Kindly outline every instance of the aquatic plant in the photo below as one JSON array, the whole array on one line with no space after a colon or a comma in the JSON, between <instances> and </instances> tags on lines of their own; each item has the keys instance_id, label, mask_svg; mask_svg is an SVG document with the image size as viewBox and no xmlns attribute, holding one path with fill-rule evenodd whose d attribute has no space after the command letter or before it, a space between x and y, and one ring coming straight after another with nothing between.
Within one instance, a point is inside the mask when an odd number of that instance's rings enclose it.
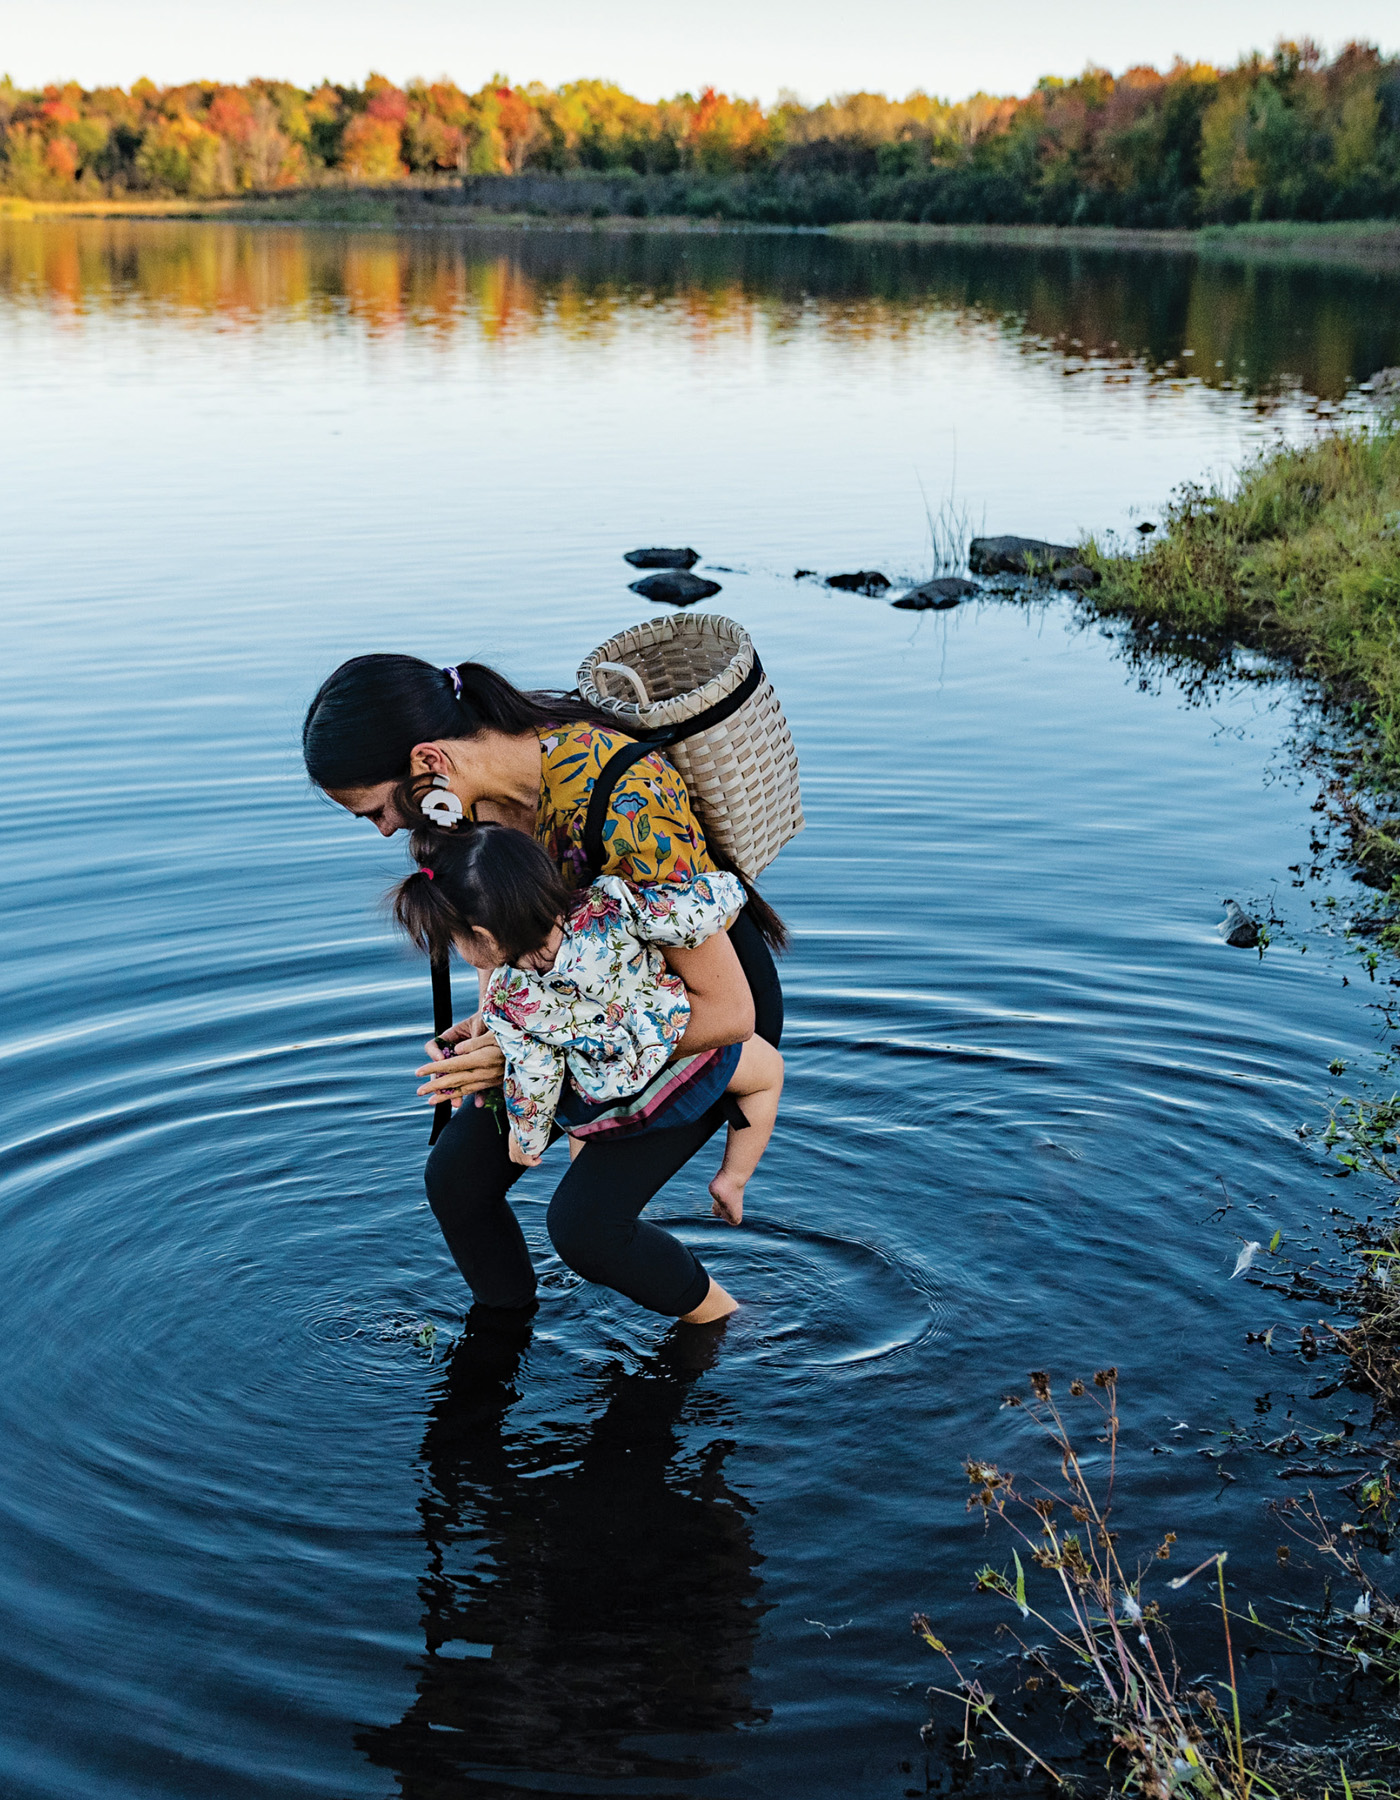
<instances>
[{"instance_id":1,"label":"aquatic plant","mask_svg":"<svg viewBox=\"0 0 1400 1800\"><path fill-rule=\"evenodd\" d=\"M1024 1621L1033 1621L1049 1634L1049 1650L1018 1643L1040 1672L1073 1702L1085 1706L1110 1738L1120 1768L1116 1786L1162 1800L1186 1790L1204 1800L1248 1800L1256 1788L1277 1792L1260 1774L1257 1752L1243 1732L1224 1574L1225 1552L1214 1553L1185 1574L1160 1585L1176 1591L1213 1568L1220 1598L1228 1709L1207 1689L1186 1692L1158 1598L1149 1592L1159 1564L1170 1560L1176 1535L1168 1531L1145 1566L1130 1568L1122 1561L1113 1510L1119 1423L1116 1368L1068 1386L1072 1398L1095 1394L1099 1443L1107 1444L1108 1470L1102 1493L1090 1482L1045 1372L1032 1373L1031 1415L1046 1429L1061 1472L1059 1486L1022 1488L1011 1474L979 1459L965 1464L973 1490L968 1506L1007 1526L1020 1544L1012 1549L1013 1574L987 1564L978 1574L978 1587L1010 1601ZM922 1613L913 1620L915 1632L951 1667L957 1687L930 1690L963 1704L961 1749L974 1755L974 1726L989 1727L1018 1748L1060 1787L1067 1780L1012 1730L979 1680L964 1676L953 1654ZM1031 1566L1055 1577L1053 1603L1032 1602L1022 1550Z\"/></svg>"},{"instance_id":2,"label":"aquatic plant","mask_svg":"<svg viewBox=\"0 0 1400 1800\"><path fill-rule=\"evenodd\" d=\"M966 573L970 542L980 529L985 529L985 518L980 527L973 522L970 504L957 499L955 474L954 480L935 513L920 480L920 487L927 524L932 577Z\"/></svg>"},{"instance_id":3,"label":"aquatic plant","mask_svg":"<svg viewBox=\"0 0 1400 1800\"><path fill-rule=\"evenodd\" d=\"M1104 1735L1106 1790L1158 1800L1263 1800L1327 1800L1396 1800L1394 1788L1358 1769L1389 1766L1394 1717L1374 1714L1328 1747L1275 1740L1245 1729L1241 1705L1234 1624L1339 1664L1345 1679L1360 1674L1400 1682L1400 1608L1375 1586L1360 1558L1361 1541L1397 1498L1385 1473L1362 1485L1363 1524L1331 1527L1310 1495L1278 1506L1294 1535L1325 1557L1357 1596L1350 1608L1333 1607L1329 1582L1323 1605L1271 1626L1251 1606L1239 1613L1227 1599L1224 1552L1214 1552L1181 1576L1165 1578L1177 1538L1171 1531L1135 1566L1124 1560L1114 1494L1119 1423L1116 1369L1069 1383L1069 1396L1096 1401L1095 1444L1107 1446L1107 1472L1100 1487L1092 1483L1045 1372L1031 1373L1032 1400L1007 1396L1045 1428L1059 1468L1059 1484L1027 1483L980 1459L965 1464L973 1492L967 1504L1014 1534L1011 1570L987 1564L977 1574L977 1586L1014 1606L1024 1627L1038 1626L1048 1639L1031 1645L1014 1625L1003 1625L1035 1672L1023 1684L1031 1692L1048 1685ZM962 1707L961 1757L972 1759L982 1729L1016 1748L1061 1792L1084 1792L1084 1778L1056 1767L1018 1734L980 1680L967 1677L925 1614L916 1614L913 1631L950 1667L956 1685L929 1691ZM1199 1578L1214 1588L1224 1674L1210 1685L1185 1685L1163 1610L1167 1594L1182 1591ZM1054 1577L1049 1601L1034 1591L1035 1570Z\"/></svg>"},{"instance_id":4,"label":"aquatic plant","mask_svg":"<svg viewBox=\"0 0 1400 1800\"><path fill-rule=\"evenodd\" d=\"M1348 1288L1336 1298L1352 1323L1330 1329L1335 1343L1348 1359L1355 1381L1393 1414L1400 1414L1400 1216L1393 1211L1379 1218L1345 1219L1336 1232L1354 1272ZM1322 1142L1346 1173L1372 1175L1400 1187L1400 1093L1377 1099L1341 1097L1332 1108Z\"/></svg>"},{"instance_id":5,"label":"aquatic plant","mask_svg":"<svg viewBox=\"0 0 1400 1800\"><path fill-rule=\"evenodd\" d=\"M1400 1607L1376 1585L1361 1558L1359 1544L1368 1527L1366 1515L1372 1513L1386 1538L1395 1494L1388 1472L1364 1484L1359 1496L1362 1504L1361 1521L1334 1526L1324 1515L1313 1494L1280 1503L1276 1509L1294 1535L1330 1563L1356 1597L1351 1606L1333 1607L1329 1595L1321 1610L1293 1617L1288 1635L1320 1656L1333 1658L1392 1683L1400 1682ZM1262 1624L1251 1607L1251 1622Z\"/></svg>"}]
</instances>

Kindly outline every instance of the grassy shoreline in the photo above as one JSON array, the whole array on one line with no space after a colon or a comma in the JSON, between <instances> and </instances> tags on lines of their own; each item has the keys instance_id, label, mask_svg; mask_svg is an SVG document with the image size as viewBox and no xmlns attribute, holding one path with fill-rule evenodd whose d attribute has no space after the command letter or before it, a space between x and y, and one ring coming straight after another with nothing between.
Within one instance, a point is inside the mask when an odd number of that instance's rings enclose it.
<instances>
[{"instance_id":1,"label":"grassy shoreline","mask_svg":"<svg viewBox=\"0 0 1400 1800\"><path fill-rule=\"evenodd\" d=\"M305 189L286 196L233 197L202 200L120 199L53 202L0 198L0 219L23 221L107 218L338 225L374 228L419 227L488 230L827 236L855 242L941 244L1031 250L1155 253L1234 261L1328 264L1400 272L1400 220L1378 220L1312 224L1292 222L1155 230L1107 226L916 224L872 220L821 226L766 224L682 215L633 216L503 211L460 203L453 191L381 188Z\"/></svg>"},{"instance_id":2,"label":"grassy shoreline","mask_svg":"<svg viewBox=\"0 0 1400 1800\"><path fill-rule=\"evenodd\" d=\"M1371 1401L1369 1427L1339 1417L1335 1432L1294 1424L1277 1440L1229 1421L1230 1442L1283 1461L1307 1451L1343 1466L1277 1470L1279 1474L1350 1478L1344 1507L1320 1489L1292 1490L1271 1508L1282 1538L1277 1561L1318 1572L1318 1602L1229 1595L1221 1553L1168 1580L1172 1532L1153 1553L1129 1496L1113 1497L1113 1450L1118 1438L1116 1369L1094 1375L1105 1396L1086 1436L1110 1446L1102 1493L1087 1476L1046 1373L1032 1373L1030 1408L1061 1475L1020 1481L980 1458L966 1463L974 1506L1013 1539L974 1575L979 1588L1009 1604L995 1629L1010 1636L1026 1673L1000 1708L980 1677L996 1649L991 1634L976 1642L977 1664L918 1613L913 1630L948 1669L929 1729L969 1762L981 1740L1039 1766L1050 1793L1189 1794L1202 1800L1400 1800L1395 1782L1400 1615L1387 1567L1400 1526L1400 1269L1400 1093L1339 1101L1317 1144L1333 1158L1333 1175L1367 1178L1356 1216L1330 1208L1334 1250L1326 1262L1298 1260L1274 1237L1251 1281L1331 1316L1298 1329L1295 1355L1325 1377L1313 1400L1337 1392ZM1261 454L1224 485L1180 489L1150 547L1128 556L1089 542L1079 548L1101 581L1078 599L1083 618L1124 626L1129 651L1194 683L1241 673L1240 651L1304 678L1323 718L1324 807L1341 827L1362 877L1385 892L1367 936L1400 951L1400 375L1380 392L1381 420ZM1222 1632L1212 1678L1183 1681L1169 1630L1172 1592L1201 1576L1198 1604L1217 1604ZM1238 1670L1261 1647L1312 1668L1316 1689L1245 1708ZM1110 1780L1100 1781L1087 1750L1057 1755L1039 1710L1047 1691L1083 1728ZM1266 1349L1293 1330L1276 1322L1246 1338ZM1400 1031L1400 1001L1382 1001L1390 1034ZM1096 1396L1083 1378L1068 1387L1082 1408ZM1120 1530L1141 1552L1136 1562L1115 1548Z\"/></svg>"},{"instance_id":3,"label":"grassy shoreline","mask_svg":"<svg viewBox=\"0 0 1400 1800\"><path fill-rule=\"evenodd\" d=\"M1377 894L1375 917L1361 922L1379 950L1400 951L1400 380L1379 395L1383 411L1379 423L1340 430L1302 447L1281 446L1254 459L1231 481L1215 488L1186 485L1169 506L1160 535L1138 555L1108 554L1091 540L1082 550L1101 582L1080 600L1087 616L1126 625L1130 649L1203 678L1237 668L1237 652L1263 654L1308 682L1320 706L1328 743L1316 755L1324 786L1317 806L1339 833L1347 863ZM1388 1213L1381 1221L1339 1232L1344 1262L1351 1272L1346 1308L1356 1323L1336 1336L1355 1385L1392 1419L1400 1414L1400 1286L1390 1287L1389 1267L1400 1269L1400 1215ZM1323 1140L1348 1173L1380 1176L1400 1190L1400 1093L1383 1100L1342 1100ZM1386 1003L1390 1030L1400 1028L1393 1003Z\"/></svg>"},{"instance_id":4,"label":"grassy shoreline","mask_svg":"<svg viewBox=\"0 0 1400 1800\"><path fill-rule=\"evenodd\" d=\"M1184 486L1168 507L1161 534L1139 555L1107 554L1091 541L1084 552L1102 582L1084 601L1094 612L1128 622L1147 643L1216 666L1239 648L1282 659L1367 734L1369 774L1387 786L1400 787L1400 392L1387 393L1388 416L1379 425L1337 431L1303 447L1279 447L1251 461L1231 482L1218 487Z\"/></svg>"}]
</instances>

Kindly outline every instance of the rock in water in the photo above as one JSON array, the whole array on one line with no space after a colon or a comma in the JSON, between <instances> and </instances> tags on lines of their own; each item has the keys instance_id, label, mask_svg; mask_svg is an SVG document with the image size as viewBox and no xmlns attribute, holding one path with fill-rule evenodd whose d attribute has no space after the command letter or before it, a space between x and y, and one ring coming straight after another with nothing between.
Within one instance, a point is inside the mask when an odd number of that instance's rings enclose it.
<instances>
[{"instance_id":1,"label":"rock in water","mask_svg":"<svg viewBox=\"0 0 1400 1800\"><path fill-rule=\"evenodd\" d=\"M969 552L969 566L973 574L1009 573L1022 575L1040 573L1079 563L1079 556L1076 548L1023 537L1003 536L988 538L973 538Z\"/></svg>"},{"instance_id":2,"label":"rock in water","mask_svg":"<svg viewBox=\"0 0 1400 1800\"><path fill-rule=\"evenodd\" d=\"M647 547L636 549L626 553L624 559L636 567L646 569L660 569L689 570L699 558L699 553L692 548Z\"/></svg>"},{"instance_id":3,"label":"rock in water","mask_svg":"<svg viewBox=\"0 0 1400 1800\"><path fill-rule=\"evenodd\" d=\"M981 592L976 583L957 577L943 577L931 580L911 590L892 603L895 608L909 610L946 609L956 606L962 599Z\"/></svg>"},{"instance_id":4,"label":"rock in water","mask_svg":"<svg viewBox=\"0 0 1400 1800\"><path fill-rule=\"evenodd\" d=\"M826 585L835 589L874 596L884 593L892 584L881 572L863 570L832 575L826 579Z\"/></svg>"},{"instance_id":5,"label":"rock in water","mask_svg":"<svg viewBox=\"0 0 1400 1800\"><path fill-rule=\"evenodd\" d=\"M1067 568L1057 570L1051 577L1051 585L1057 589L1068 591L1083 591L1098 585L1101 579L1099 573L1086 565L1077 563Z\"/></svg>"},{"instance_id":6,"label":"rock in water","mask_svg":"<svg viewBox=\"0 0 1400 1800\"><path fill-rule=\"evenodd\" d=\"M1253 947L1259 943L1259 924L1239 906L1235 900L1228 898L1223 903L1226 910L1226 918L1215 928L1222 933L1227 944L1236 947Z\"/></svg>"},{"instance_id":7,"label":"rock in water","mask_svg":"<svg viewBox=\"0 0 1400 1800\"><path fill-rule=\"evenodd\" d=\"M1383 368L1375 372L1367 383L1361 385L1369 388L1377 400L1388 407L1394 407L1400 403L1400 366Z\"/></svg>"},{"instance_id":8,"label":"rock in water","mask_svg":"<svg viewBox=\"0 0 1400 1800\"><path fill-rule=\"evenodd\" d=\"M722 585L680 570L671 570L649 576L630 584L630 589L650 600L681 605L687 605L720 592Z\"/></svg>"}]
</instances>

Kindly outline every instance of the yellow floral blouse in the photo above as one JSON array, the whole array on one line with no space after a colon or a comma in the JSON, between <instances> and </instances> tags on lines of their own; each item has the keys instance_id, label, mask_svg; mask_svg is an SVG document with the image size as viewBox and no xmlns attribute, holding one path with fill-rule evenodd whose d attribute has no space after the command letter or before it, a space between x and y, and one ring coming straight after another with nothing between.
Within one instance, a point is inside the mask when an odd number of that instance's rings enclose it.
<instances>
[{"instance_id":1,"label":"yellow floral blouse","mask_svg":"<svg viewBox=\"0 0 1400 1800\"><path fill-rule=\"evenodd\" d=\"M632 883L683 882L716 870L681 776L658 750L636 761L616 783L603 830L605 857L602 874L619 875ZM541 731L542 773L536 836L568 882L577 887L586 875L583 837L589 798L597 775L614 750L633 740L625 734L581 723Z\"/></svg>"}]
</instances>

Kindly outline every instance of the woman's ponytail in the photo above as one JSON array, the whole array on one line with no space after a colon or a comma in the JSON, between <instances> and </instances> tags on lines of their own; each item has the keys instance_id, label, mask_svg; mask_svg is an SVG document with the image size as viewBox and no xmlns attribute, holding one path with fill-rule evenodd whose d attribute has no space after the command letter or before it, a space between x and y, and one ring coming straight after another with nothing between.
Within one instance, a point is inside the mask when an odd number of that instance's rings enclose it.
<instances>
[{"instance_id":1,"label":"woman's ponytail","mask_svg":"<svg viewBox=\"0 0 1400 1800\"><path fill-rule=\"evenodd\" d=\"M734 875L743 888L746 896L745 909L761 936L775 954L782 955L789 947L789 933L780 915L759 893L751 881L737 865L715 845L707 840L710 857L720 871Z\"/></svg>"},{"instance_id":2,"label":"woman's ponytail","mask_svg":"<svg viewBox=\"0 0 1400 1800\"><path fill-rule=\"evenodd\" d=\"M381 653L355 657L342 664L324 681L308 708L301 737L307 774L318 787L333 792L407 780L413 748L421 743L474 738L488 729L516 737L568 722L606 723L602 715L564 692L520 690L489 666L469 661L439 666L411 656Z\"/></svg>"}]
</instances>

